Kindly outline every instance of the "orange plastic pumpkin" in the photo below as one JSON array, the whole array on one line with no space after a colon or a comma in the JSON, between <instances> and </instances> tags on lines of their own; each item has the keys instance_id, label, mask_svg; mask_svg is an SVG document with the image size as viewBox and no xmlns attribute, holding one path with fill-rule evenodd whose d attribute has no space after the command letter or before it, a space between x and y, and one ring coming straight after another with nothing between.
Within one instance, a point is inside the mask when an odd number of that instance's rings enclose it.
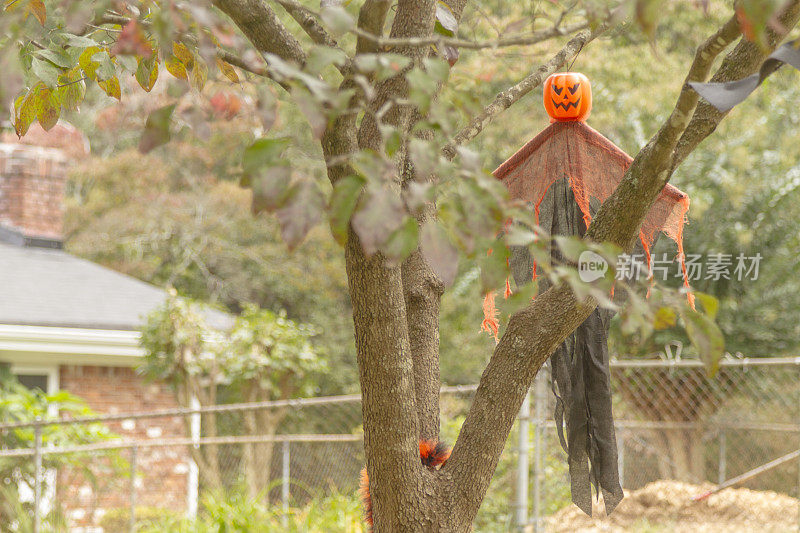
<instances>
[{"instance_id":1,"label":"orange plastic pumpkin","mask_svg":"<svg viewBox=\"0 0 800 533\"><path fill-rule=\"evenodd\" d=\"M561 121L585 121L589 115L592 107L591 85L587 77L580 73L572 72L556 73L548 77L544 84L544 106L552 122Z\"/></svg>"}]
</instances>

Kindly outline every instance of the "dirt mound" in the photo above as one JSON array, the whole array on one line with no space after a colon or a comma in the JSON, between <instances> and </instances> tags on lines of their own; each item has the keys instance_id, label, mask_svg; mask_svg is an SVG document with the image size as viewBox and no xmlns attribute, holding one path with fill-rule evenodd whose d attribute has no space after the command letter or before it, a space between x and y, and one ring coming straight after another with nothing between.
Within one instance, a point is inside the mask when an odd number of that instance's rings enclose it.
<instances>
[{"instance_id":1,"label":"dirt mound","mask_svg":"<svg viewBox=\"0 0 800 533\"><path fill-rule=\"evenodd\" d=\"M726 489L700 502L693 502L691 498L713 488L711 484L697 485L675 481L656 481L634 491L625 491L625 497L611 516L606 518L601 498L600 503L595 505L594 513L597 518L589 518L576 507L571 505L547 519L547 531L554 533L578 533L601 532L605 533L666 531L684 533L782 532L796 530L798 522L798 509L800 502L793 497L770 491L756 491L740 488Z\"/></svg>"}]
</instances>

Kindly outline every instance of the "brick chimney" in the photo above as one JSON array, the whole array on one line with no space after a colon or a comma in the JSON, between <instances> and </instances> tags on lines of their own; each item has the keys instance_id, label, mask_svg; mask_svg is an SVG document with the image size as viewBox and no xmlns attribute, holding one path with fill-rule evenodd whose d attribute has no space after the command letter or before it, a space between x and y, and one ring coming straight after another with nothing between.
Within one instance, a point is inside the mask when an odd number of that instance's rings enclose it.
<instances>
[{"instance_id":1,"label":"brick chimney","mask_svg":"<svg viewBox=\"0 0 800 533\"><path fill-rule=\"evenodd\" d=\"M60 248L63 239L64 193L68 164L72 159L88 155L88 144L84 136L70 124L60 123L47 133L38 125L32 126L27 135L18 140L13 133L0 133L0 239L22 245Z\"/></svg>"}]
</instances>

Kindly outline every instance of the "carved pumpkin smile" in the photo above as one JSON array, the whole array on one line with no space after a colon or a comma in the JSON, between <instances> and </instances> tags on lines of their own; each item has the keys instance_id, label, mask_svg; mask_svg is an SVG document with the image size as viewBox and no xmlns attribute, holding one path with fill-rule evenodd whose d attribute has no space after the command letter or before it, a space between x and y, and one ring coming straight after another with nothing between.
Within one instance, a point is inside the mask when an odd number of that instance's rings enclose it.
<instances>
[{"instance_id":1,"label":"carved pumpkin smile","mask_svg":"<svg viewBox=\"0 0 800 533\"><path fill-rule=\"evenodd\" d=\"M544 104L552 122L559 121L584 121L588 116L592 106L591 87L587 77L579 73L558 73L550 76L546 81L544 87Z\"/></svg>"}]
</instances>

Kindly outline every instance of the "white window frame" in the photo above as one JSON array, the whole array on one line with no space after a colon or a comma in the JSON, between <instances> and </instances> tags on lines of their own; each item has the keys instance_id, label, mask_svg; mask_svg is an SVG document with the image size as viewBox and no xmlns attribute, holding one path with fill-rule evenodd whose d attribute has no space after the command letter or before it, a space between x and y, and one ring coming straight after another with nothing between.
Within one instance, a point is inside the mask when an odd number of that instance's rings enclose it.
<instances>
[{"instance_id":1,"label":"white window frame","mask_svg":"<svg viewBox=\"0 0 800 533\"><path fill-rule=\"evenodd\" d=\"M26 374L45 375L47 378L47 394L55 394L60 388L59 366L48 364L10 364L10 370L13 375ZM54 418L58 416L58 410L56 405L50 405L48 415Z\"/></svg>"},{"instance_id":2,"label":"white window frame","mask_svg":"<svg viewBox=\"0 0 800 533\"><path fill-rule=\"evenodd\" d=\"M28 374L43 375L47 376L47 394L53 394L59 391L60 387L60 379L59 366L51 364L15 364L13 363L9 365L10 372L14 375L23 374ZM48 490L43 496L40 508L44 513L49 512L52 507L55 500L56 482L56 470L52 469L47 469L43 474L48 478L47 483ZM57 418L59 414L57 404L52 404L48 406L48 416L51 418ZM33 488L25 486L31 494L24 496L33 502Z\"/></svg>"}]
</instances>

